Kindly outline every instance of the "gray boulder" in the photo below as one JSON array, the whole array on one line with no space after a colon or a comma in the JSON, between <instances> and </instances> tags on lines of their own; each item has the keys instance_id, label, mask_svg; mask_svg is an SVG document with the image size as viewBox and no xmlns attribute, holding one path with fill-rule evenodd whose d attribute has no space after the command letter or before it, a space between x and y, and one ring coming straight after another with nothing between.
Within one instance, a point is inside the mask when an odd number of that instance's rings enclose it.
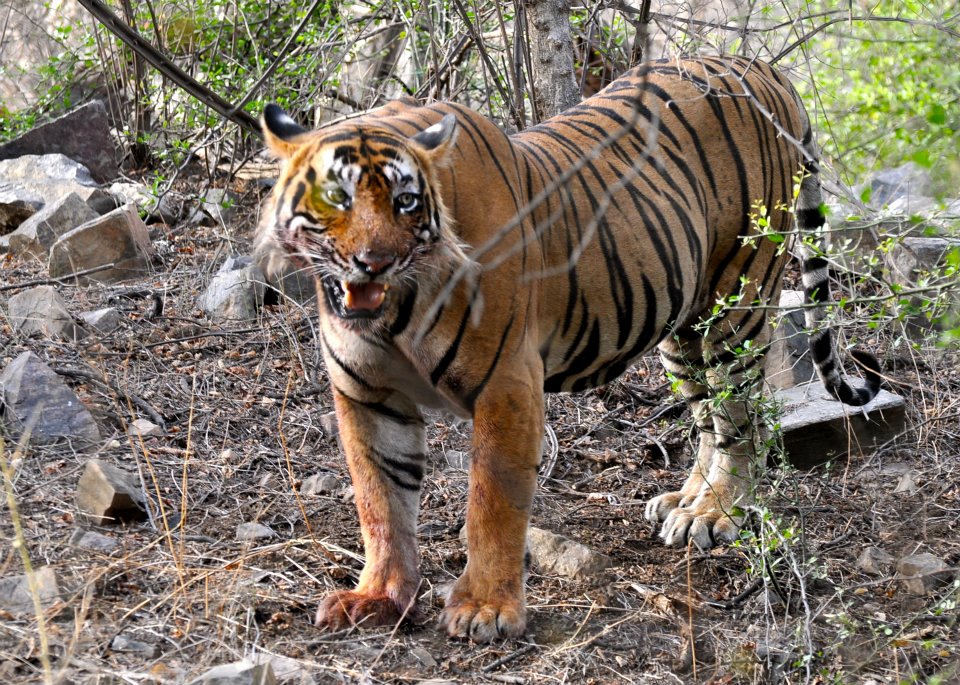
<instances>
[{"instance_id":1,"label":"gray boulder","mask_svg":"<svg viewBox=\"0 0 960 685\"><path fill-rule=\"evenodd\" d=\"M0 374L0 402L3 406L2 418L12 432L17 436L29 430L29 442L35 444L48 444L66 441L80 448L90 448L101 439L99 430L93 417L73 391L61 380L60 376L46 366L41 359L28 350L15 358Z\"/></svg>"},{"instance_id":2,"label":"gray boulder","mask_svg":"<svg viewBox=\"0 0 960 685\"><path fill-rule=\"evenodd\" d=\"M110 135L110 127L105 106L102 101L94 101L79 107L48 123L38 126L12 141L0 146L0 160L20 157L24 155L39 155L59 153L79 162L88 168L93 178L102 184L113 179L119 174L116 148Z\"/></svg>"},{"instance_id":3,"label":"gray boulder","mask_svg":"<svg viewBox=\"0 0 960 685\"><path fill-rule=\"evenodd\" d=\"M9 249L12 254L28 254L45 259L51 246L59 237L80 225L97 218L100 215L75 193L71 192L57 200L48 204L20 224L18 228L9 235Z\"/></svg>"},{"instance_id":4,"label":"gray boulder","mask_svg":"<svg viewBox=\"0 0 960 685\"><path fill-rule=\"evenodd\" d=\"M610 559L604 555L596 552L582 544L546 530L530 527L527 534L527 546L533 565L544 573L573 578L586 578L601 571L610 565Z\"/></svg>"},{"instance_id":5,"label":"gray boulder","mask_svg":"<svg viewBox=\"0 0 960 685\"><path fill-rule=\"evenodd\" d=\"M46 608L62 599L62 593L58 577L53 567L45 566L31 573L32 577L25 574L8 578L0 579L0 610L20 615L33 614L35 610L34 597L34 590L42 608Z\"/></svg>"},{"instance_id":6,"label":"gray boulder","mask_svg":"<svg viewBox=\"0 0 960 685\"><path fill-rule=\"evenodd\" d=\"M92 458L86 465L77 487L76 495L78 508L93 524L100 525L118 522L142 521L147 518L144 502L138 478L133 474L128 473L111 464Z\"/></svg>"},{"instance_id":7,"label":"gray boulder","mask_svg":"<svg viewBox=\"0 0 960 685\"><path fill-rule=\"evenodd\" d=\"M44 199L39 193L23 186L5 181L0 181L0 234L4 237L43 207ZM9 247L9 238L3 242ZM3 178L1 169L0 178Z\"/></svg>"},{"instance_id":8,"label":"gray boulder","mask_svg":"<svg viewBox=\"0 0 960 685\"><path fill-rule=\"evenodd\" d=\"M140 218L135 205L129 204L81 225L61 236L50 248L49 267L50 276L56 278L70 277L74 273L113 263L113 267L81 278L81 282L96 282L111 283L144 275L150 272L152 256L154 252L147 227Z\"/></svg>"},{"instance_id":9,"label":"gray boulder","mask_svg":"<svg viewBox=\"0 0 960 685\"><path fill-rule=\"evenodd\" d=\"M55 288L48 285L35 287L11 296L8 305L10 323L14 330L25 336L37 334L52 338L60 338L75 341L85 336L86 332L76 324L64 301Z\"/></svg>"},{"instance_id":10,"label":"gray boulder","mask_svg":"<svg viewBox=\"0 0 960 685\"><path fill-rule=\"evenodd\" d=\"M873 175L869 182L871 189L870 204L876 207L887 205L902 197L929 196L932 184L929 172L912 161L895 168L882 171Z\"/></svg>"},{"instance_id":11,"label":"gray boulder","mask_svg":"<svg viewBox=\"0 0 960 685\"><path fill-rule=\"evenodd\" d=\"M212 321L236 320L249 321L257 319L259 310L263 302L265 286L264 277L257 266L251 263L250 257L232 257L227 259L198 300L198 305Z\"/></svg>"}]
</instances>

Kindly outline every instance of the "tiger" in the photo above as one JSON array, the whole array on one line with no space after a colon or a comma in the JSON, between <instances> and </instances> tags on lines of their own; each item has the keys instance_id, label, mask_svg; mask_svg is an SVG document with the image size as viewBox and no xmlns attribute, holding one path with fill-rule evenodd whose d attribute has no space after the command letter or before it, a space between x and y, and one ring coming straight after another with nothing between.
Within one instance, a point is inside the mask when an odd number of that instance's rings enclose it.
<instances>
[{"instance_id":1,"label":"tiger","mask_svg":"<svg viewBox=\"0 0 960 685\"><path fill-rule=\"evenodd\" d=\"M816 146L807 112L789 80L766 63L739 57L700 57L647 63L629 71L592 97L537 125L509 135L486 117L458 103L403 100L309 131L273 103L265 108L261 122L266 146L282 163L255 239L270 271L285 265L308 272L318 286L319 334L342 444L352 481L366 560L355 588L339 590L320 600L315 625L332 630L423 620L416 521L427 460L424 409L440 409L473 421L465 529L468 560L447 593L438 624L451 636L481 643L523 635L527 621L524 580L526 540L545 430L545 393L585 391L612 382L654 346L690 412L700 438L683 487L651 498L644 511L666 545L707 548L736 539L752 499L758 419L749 395L761 385L760 358L769 338L768 311L778 300L787 251L767 235L800 233L807 320L813 361L832 396L848 405L865 405L880 391L880 367L872 353L853 351L867 382L856 388L843 378L830 329L822 324L829 293L828 264L815 239L825 223ZM758 229L757 208L766 208L767 233ZM716 307L732 300L745 306Z\"/></svg>"}]
</instances>

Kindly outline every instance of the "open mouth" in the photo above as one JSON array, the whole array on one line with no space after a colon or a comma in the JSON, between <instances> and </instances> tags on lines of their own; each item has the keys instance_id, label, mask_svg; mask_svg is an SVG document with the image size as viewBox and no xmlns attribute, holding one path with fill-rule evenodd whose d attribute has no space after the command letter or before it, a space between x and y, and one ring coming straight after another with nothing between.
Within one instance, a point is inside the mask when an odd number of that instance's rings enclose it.
<instances>
[{"instance_id":1,"label":"open mouth","mask_svg":"<svg viewBox=\"0 0 960 685\"><path fill-rule=\"evenodd\" d=\"M330 309L339 317L345 319L371 319L379 317L382 313L385 298L389 285L377 282L353 283L324 276L322 280L323 289Z\"/></svg>"}]
</instances>

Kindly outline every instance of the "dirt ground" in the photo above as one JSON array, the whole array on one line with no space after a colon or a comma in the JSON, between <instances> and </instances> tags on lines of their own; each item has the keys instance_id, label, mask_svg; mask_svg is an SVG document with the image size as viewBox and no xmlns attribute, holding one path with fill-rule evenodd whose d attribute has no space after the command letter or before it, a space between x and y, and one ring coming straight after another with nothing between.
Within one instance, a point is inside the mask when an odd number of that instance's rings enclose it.
<instances>
[{"instance_id":1,"label":"dirt ground","mask_svg":"<svg viewBox=\"0 0 960 685\"><path fill-rule=\"evenodd\" d=\"M908 399L908 431L875 452L805 472L771 468L758 484L762 507L747 528L755 534L741 544L704 553L664 548L642 514L647 498L681 484L690 454L690 421L654 357L646 358L622 379L598 391L549 398L548 419L559 449L546 458L532 524L568 536L613 559L609 570L583 581L546 576L533 569L527 587L531 626L525 638L487 646L449 640L436 627L444 586L457 577L466 559L458 534L464 521L467 472L448 463L469 447L469 426L438 415L428 435L433 459L422 494L421 546L424 626L324 633L311 626L316 603L329 590L352 586L362 566L362 549L346 468L326 418L332 408L317 343L314 308L270 304L254 324L212 325L195 306L198 294L227 254L248 252L259 199L253 183L242 194L240 219L230 227L151 226L163 260L153 277L119 286L59 287L74 313L114 305L125 315L119 331L77 343L20 337L0 318L0 364L32 349L65 378L97 416L104 435L116 438L94 456L140 473L153 506L151 521L96 529L120 543L109 555L69 545L76 527L91 528L78 513L73 493L87 456L62 447L28 448L20 455L8 435L4 458L13 462L17 517L34 566L53 565L69 594L46 615L42 632L36 618L0 614L0 683L42 683L45 656L62 683L187 683L213 666L260 654L287 657L273 664L294 683L747 683L960 682L960 633L957 584L920 597L907 594L890 569L868 576L855 563L865 548L875 545L893 556L929 551L955 567L960 565L960 378L956 356L924 343L913 347L895 330L873 337L892 387ZM22 573L10 510L5 507L0 523L4 543L0 577ZM165 420L165 436L129 441L125 430L149 406ZM7 259L1 264L6 285L46 278L42 263ZM300 495L300 482L317 473L333 473L339 485L327 495ZM276 537L250 542L236 540L237 525L255 521L271 527ZM117 635L147 644L123 651ZM0 310L14 291L0 291Z\"/></svg>"}]
</instances>

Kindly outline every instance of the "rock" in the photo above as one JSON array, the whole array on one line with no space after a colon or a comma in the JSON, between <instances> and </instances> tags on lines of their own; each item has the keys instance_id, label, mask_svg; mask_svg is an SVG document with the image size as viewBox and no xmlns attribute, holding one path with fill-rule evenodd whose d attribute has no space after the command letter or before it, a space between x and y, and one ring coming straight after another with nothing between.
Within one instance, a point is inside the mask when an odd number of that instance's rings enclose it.
<instances>
[{"instance_id":1,"label":"rock","mask_svg":"<svg viewBox=\"0 0 960 685\"><path fill-rule=\"evenodd\" d=\"M144 438L163 435L163 429L159 426L146 419L140 419L133 421L129 428L128 432L130 436L138 436Z\"/></svg>"},{"instance_id":2,"label":"rock","mask_svg":"<svg viewBox=\"0 0 960 685\"><path fill-rule=\"evenodd\" d=\"M937 270L946 266L947 255L960 247L960 239L936 237L920 237L908 236L896 242L888 254L886 259L892 281L905 288L915 287L921 280L925 281L924 285L931 288L941 285L950 287L955 276L936 276ZM904 318L907 332L914 336L922 336L931 331L939 331L944 329L943 321L951 322L960 314L960 304L955 302L945 312L942 308L935 311L931 304L920 295L911 296Z\"/></svg>"},{"instance_id":3,"label":"rock","mask_svg":"<svg viewBox=\"0 0 960 685\"><path fill-rule=\"evenodd\" d=\"M120 201L121 205L130 204L135 204L141 210L148 213L153 210L157 203L157 199L146 185L141 183L129 182L115 182L107 188L110 195Z\"/></svg>"},{"instance_id":4,"label":"rock","mask_svg":"<svg viewBox=\"0 0 960 685\"><path fill-rule=\"evenodd\" d=\"M25 574L18 576L0 579L0 610L19 615L34 613L35 609L33 594L30 588L30 578ZM46 608L63 599L58 577L54 569L48 565L32 572L32 579L42 608Z\"/></svg>"},{"instance_id":5,"label":"rock","mask_svg":"<svg viewBox=\"0 0 960 685\"><path fill-rule=\"evenodd\" d=\"M153 223L160 221L168 225L174 225L182 221L191 211L192 202L185 194L174 191L168 191L155 199L148 211L147 221Z\"/></svg>"},{"instance_id":6,"label":"rock","mask_svg":"<svg viewBox=\"0 0 960 685\"><path fill-rule=\"evenodd\" d=\"M45 155L29 155L0 161L0 188L28 193L42 205L56 200L72 192L87 203L108 196L91 176L89 170L81 164L61 154L49 154Z\"/></svg>"},{"instance_id":7,"label":"rock","mask_svg":"<svg viewBox=\"0 0 960 685\"><path fill-rule=\"evenodd\" d=\"M427 668L434 668L438 665L435 659L425 648L419 646L415 646L410 649L410 654L423 666Z\"/></svg>"},{"instance_id":8,"label":"rock","mask_svg":"<svg viewBox=\"0 0 960 685\"><path fill-rule=\"evenodd\" d=\"M19 185L15 185L4 181L0 181L0 234L7 238L4 243L9 250L9 240L6 236L43 207L44 203L43 197L36 192ZM0 178L3 178L1 169Z\"/></svg>"},{"instance_id":9,"label":"rock","mask_svg":"<svg viewBox=\"0 0 960 685\"><path fill-rule=\"evenodd\" d=\"M277 681L270 663L266 662L256 663L250 660L244 660L219 666L208 671L194 680L190 681L189 685L276 685Z\"/></svg>"},{"instance_id":10,"label":"rock","mask_svg":"<svg viewBox=\"0 0 960 685\"><path fill-rule=\"evenodd\" d=\"M916 224L903 217L888 217L877 219L855 219L831 222L829 231L826 235L826 245L832 257L842 268L879 274L884 266L884 253L879 247L890 238L898 238L909 231L916 230Z\"/></svg>"},{"instance_id":11,"label":"rock","mask_svg":"<svg viewBox=\"0 0 960 685\"><path fill-rule=\"evenodd\" d=\"M921 273L928 273L944 265L944 259L948 251L954 248L960 248L960 240L937 237L911 237L903 237L893 246L888 258L888 264L896 282L905 286L911 286L916 284L917 278Z\"/></svg>"},{"instance_id":12,"label":"rock","mask_svg":"<svg viewBox=\"0 0 960 685\"><path fill-rule=\"evenodd\" d=\"M249 257L232 257L225 262L199 299L198 305L212 321L238 320L249 321L257 319L259 309L263 303L264 289L264 278L258 267L252 264Z\"/></svg>"},{"instance_id":13,"label":"rock","mask_svg":"<svg viewBox=\"0 0 960 685\"><path fill-rule=\"evenodd\" d=\"M269 665L272 669L276 679L282 683L305 685L316 685L313 677L297 660L283 656L261 652L252 656L248 660L255 664Z\"/></svg>"},{"instance_id":14,"label":"rock","mask_svg":"<svg viewBox=\"0 0 960 685\"><path fill-rule=\"evenodd\" d=\"M9 237L9 250L13 255L27 254L40 258L46 259L50 246L62 235L82 224L97 218L100 215L76 194L71 192L54 202L47 204L20 225Z\"/></svg>"},{"instance_id":15,"label":"rock","mask_svg":"<svg viewBox=\"0 0 960 685\"><path fill-rule=\"evenodd\" d=\"M338 436L338 424L335 410L322 414L319 418L319 422L324 435L329 439L336 439Z\"/></svg>"},{"instance_id":16,"label":"rock","mask_svg":"<svg viewBox=\"0 0 960 685\"><path fill-rule=\"evenodd\" d=\"M444 450L444 458L446 462L451 469L462 471L469 471L470 467L470 453L458 450Z\"/></svg>"},{"instance_id":17,"label":"rock","mask_svg":"<svg viewBox=\"0 0 960 685\"><path fill-rule=\"evenodd\" d=\"M194 208L186 222L191 225L215 225L228 226L236 216L238 197L229 190L220 188L210 188L202 199L200 207Z\"/></svg>"},{"instance_id":18,"label":"rock","mask_svg":"<svg viewBox=\"0 0 960 685\"><path fill-rule=\"evenodd\" d=\"M253 522L249 522L238 525L236 533L236 540L249 541L264 539L268 539L276 536L276 533L269 527L259 523Z\"/></svg>"},{"instance_id":19,"label":"rock","mask_svg":"<svg viewBox=\"0 0 960 685\"><path fill-rule=\"evenodd\" d=\"M951 580L953 573L948 565L941 558L929 553L922 553L901 557L897 562L897 573L906 591L910 594L920 596L933 592L947 583Z\"/></svg>"},{"instance_id":20,"label":"rock","mask_svg":"<svg viewBox=\"0 0 960 685\"><path fill-rule=\"evenodd\" d=\"M69 540L69 544L74 547L108 554L114 551L118 546L118 542L113 538L94 531L88 531L79 528L75 529Z\"/></svg>"},{"instance_id":21,"label":"rock","mask_svg":"<svg viewBox=\"0 0 960 685\"><path fill-rule=\"evenodd\" d=\"M119 311L112 307L108 307L92 311L80 313L80 318L91 328L101 335L106 335L114 331L120 326L121 320L121 315Z\"/></svg>"},{"instance_id":22,"label":"rock","mask_svg":"<svg viewBox=\"0 0 960 685\"><path fill-rule=\"evenodd\" d=\"M314 278L305 270L296 266L289 262L280 248L269 244L257 246L252 259L264 276L268 288L265 297L265 304L275 304L289 299L298 304L306 304L316 297L316 288Z\"/></svg>"},{"instance_id":23,"label":"rock","mask_svg":"<svg viewBox=\"0 0 960 685\"><path fill-rule=\"evenodd\" d=\"M913 162L909 162L898 167L882 171L873 175L869 182L871 189L870 205L877 207L886 205L901 197L929 195L932 184L930 174L924 169Z\"/></svg>"},{"instance_id":24,"label":"rock","mask_svg":"<svg viewBox=\"0 0 960 685\"><path fill-rule=\"evenodd\" d=\"M940 203L935 198L918 195L911 195L898 198L889 203L886 211L893 215L913 216L920 215L928 216L937 212L940 208Z\"/></svg>"},{"instance_id":25,"label":"rock","mask_svg":"<svg viewBox=\"0 0 960 685\"><path fill-rule=\"evenodd\" d=\"M86 223L61 236L50 248L49 271L51 277L58 278L68 277L77 272L113 263L112 268L82 277L81 282L96 282L111 283L149 273L153 248L150 242L148 229L139 216L134 205L129 204Z\"/></svg>"},{"instance_id":26,"label":"rock","mask_svg":"<svg viewBox=\"0 0 960 685\"><path fill-rule=\"evenodd\" d=\"M147 516L145 509L143 495L136 475L125 472L113 465L96 459L91 459L87 463L77 487L77 503L79 511L97 525L120 522L132 522L145 520Z\"/></svg>"},{"instance_id":27,"label":"rock","mask_svg":"<svg viewBox=\"0 0 960 685\"><path fill-rule=\"evenodd\" d=\"M919 474L918 471L911 469L902 474L894 491L895 494L906 493L904 494L911 495L915 494L919 489L916 483L916 479Z\"/></svg>"},{"instance_id":28,"label":"rock","mask_svg":"<svg viewBox=\"0 0 960 685\"><path fill-rule=\"evenodd\" d=\"M579 543L545 530L529 527L527 537L527 548L534 566L544 573L563 576L574 579L587 577L601 571L610 565L609 558L593 551Z\"/></svg>"},{"instance_id":29,"label":"rock","mask_svg":"<svg viewBox=\"0 0 960 685\"><path fill-rule=\"evenodd\" d=\"M785 389L817 379L809 348L809 338L805 329L803 305L805 296L802 291L785 290L781 294L778 315L775 319L775 326L769 348L763 360L766 380L773 388Z\"/></svg>"},{"instance_id":30,"label":"rock","mask_svg":"<svg viewBox=\"0 0 960 685\"><path fill-rule=\"evenodd\" d=\"M65 302L53 286L46 285L35 287L12 296L8 302L10 323L15 331L24 336L38 334L51 338L59 338L76 341L85 336L87 332L75 323L74 319L67 309Z\"/></svg>"},{"instance_id":31,"label":"rock","mask_svg":"<svg viewBox=\"0 0 960 685\"><path fill-rule=\"evenodd\" d=\"M111 180L119 174L116 158L116 148L110 135L110 126L103 101L94 101L81 106L50 122L36 127L19 137L0 146L0 161L28 155L62 154L84 165L96 181L103 183Z\"/></svg>"},{"instance_id":32,"label":"rock","mask_svg":"<svg viewBox=\"0 0 960 685\"><path fill-rule=\"evenodd\" d=\"M342 486L341 481L333 474L328 473L312 475L303 480L300 490L302 495L317 495L332 494L340 490Z\"/></svg>"},{"instance_id":33,"label":"rock","mask_svg":"<svg viewBox=\"0 0 960 685\"><path fill-rule=\"evenodd\" d=\"M15 434L21 434L26 430L30 431L29 441L34 444L47 444L66 441L81 449L93 447L100 439L99 430L92 416L77 396L63 381L60 376L47 367L40 358L28 350L20 355L5 368L0 376L0 401L3 405L2 419Z\"/></svg>"},{"instance_id":34,"label":"rock","mask_svg":"<svg viewBox=\"0 0 960 685\"><path fill-rule=\"evenodd\" d=\"M783 405L783 411L780 420L785 457L797 468L809 468L847 455L848 445L856 453L865 453L902 432L905 426L905 403L902 397L882 390L872 402L862 407L849 407L831 397L820 381L774 392L774 399ZM851 377L850 382L857 383L857 379Z\"/></svg>"},{"instance_id":35,"label":"rock","mask_svg":"<svg viewBox=\"0 0 960 685\"><path fill-rule=\"evenodd\" d=\"M137 654L145 658L150 659L158 658L161 654L161 650L159 644L145 642L133 639L121 634L114 637L110 645L110 649L115 652L124 652Z\"/></svg>"},{"instance_id":36,"label":"rock","mask_svg":"<svg viewBox=\"0 0 960 685\"><path fill-rule=\"evenodd\" d=\"M894 558L889 554L879 548L871 546L864 549L857 561L857 567L866 574L873 575L886 575L892 565Z\"/></svg>"}]
</instances>

